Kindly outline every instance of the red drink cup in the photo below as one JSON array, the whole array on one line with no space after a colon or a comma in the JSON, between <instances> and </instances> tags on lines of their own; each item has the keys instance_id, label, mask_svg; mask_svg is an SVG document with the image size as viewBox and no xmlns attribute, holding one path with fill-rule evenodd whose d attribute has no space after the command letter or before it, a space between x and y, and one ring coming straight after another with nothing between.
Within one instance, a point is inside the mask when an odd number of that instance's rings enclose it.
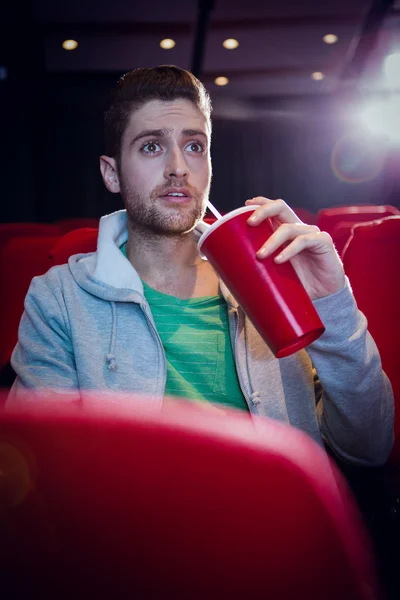
<instances>
[{"instance_id":1,"label":"red drink cup","mask_svg":"<svg viewBox=\"0 0 400 600\"><path fill-rule=\"evenodd\" d=\"M201 237L198 243L199 253L206 257L224 282L277 358L288 356L305 347L317 339L325 330L320 318L290 261L280 264L275 263L274 258L279 254L280 248L264 259L257 259L256 253L274 231L271 221L267 219L256 226L249 226L246 221L257 206L238 208L214 223Z\"/></svg>"}]
</instances>

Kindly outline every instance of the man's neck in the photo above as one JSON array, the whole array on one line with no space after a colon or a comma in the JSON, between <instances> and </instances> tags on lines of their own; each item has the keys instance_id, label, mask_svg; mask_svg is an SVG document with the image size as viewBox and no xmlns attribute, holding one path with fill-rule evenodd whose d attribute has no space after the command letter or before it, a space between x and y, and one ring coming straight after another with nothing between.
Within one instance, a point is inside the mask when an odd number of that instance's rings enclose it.
<instances>
[{"instance_id":1,"label":"man's neck","mask_svg":"<svg viewBox=\"0 0 400 600\"><path fill-rule=\"evenodd\" d=\"M196 240L193 231L186 234L165 236L154 234L150 235L130 226L128 230L127 255L129 260L141 277L148 285L161 292L176 296L180 298L190 298L217 295L219 291L219 282L217 276L209 263L201 259L198 253Z\"/></svg>"}]
</instances>

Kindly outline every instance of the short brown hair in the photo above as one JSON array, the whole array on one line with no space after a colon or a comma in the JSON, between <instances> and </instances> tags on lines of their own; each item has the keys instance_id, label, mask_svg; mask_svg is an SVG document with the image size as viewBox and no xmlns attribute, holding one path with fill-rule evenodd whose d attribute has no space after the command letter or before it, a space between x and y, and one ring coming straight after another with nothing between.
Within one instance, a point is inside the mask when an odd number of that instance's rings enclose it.
<instances>
[{"instance_id":1,"label":"short brown hair","mask_svg":"<svg viewBox=\"0 0 400 600\"><path fill-rule=\"evenodd\" d=\"M105 151L107 155L115 158L119 164L123 136L128 122L132 113L149 101L154 100L172 101L178 99L186 99L190 101L198 108L211 124L210 118L212 109L210 96L203 85L191 72L172 65L162 65L154 68L137 68L125 74L118 80L116 88L112 94L109 104L104 116Z\"/></svg>"}]
</instances>

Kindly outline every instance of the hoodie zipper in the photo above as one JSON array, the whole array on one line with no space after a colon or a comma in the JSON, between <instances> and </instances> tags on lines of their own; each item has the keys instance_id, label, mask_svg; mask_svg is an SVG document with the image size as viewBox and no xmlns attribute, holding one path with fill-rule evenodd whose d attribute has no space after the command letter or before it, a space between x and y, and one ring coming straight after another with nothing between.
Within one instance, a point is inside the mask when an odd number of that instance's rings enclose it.
<instances>
[{"instance_id":1,"label":"hoodie zipper","mask_svg":"<svg viewBox=\"0 0 400 600\"><path fill-rule=\"evenodd\" d=\"M157 330L155 326L152 321L152 319L148 312L146 304L140 304L140 305L149 325L152 332L159 346L159 350L161 350L163 361L163 396L161 402L162 406L166 387L167 372L166 357L164 348L161 339Z\"/></svg>"},{"instance_id":2,"label":"hoodie zipper","mask_svg":"<svg viewBox=\"0 0 400 600\"><path fill-rule=\"evenodd\" d=\"M234 356L236 369L240 388L248 406L249 410L251 410L250 403L250 399L245 391L242 377L239 365L237 347L238 336L239 326L239 322L240 318L239 309L234 309L235 321L234 345Z\"/></svg>"}]
</instances>

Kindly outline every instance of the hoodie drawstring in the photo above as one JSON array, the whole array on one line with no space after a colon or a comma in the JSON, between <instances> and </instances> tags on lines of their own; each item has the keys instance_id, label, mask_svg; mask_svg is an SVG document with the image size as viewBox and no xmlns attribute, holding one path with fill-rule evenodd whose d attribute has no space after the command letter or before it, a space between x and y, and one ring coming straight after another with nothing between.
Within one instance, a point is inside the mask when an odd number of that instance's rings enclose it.
<instances>
[{"instance_id":1,"label":"hoodie drawstring","mask_svg":"<svg viewBox=\"0 0 400 600\"><path fill-rule=\"evenodd\" d=\"M111 301L112 319L112 328L110 345L109 352L106 356L106 362L109 370L116 371L118 367L115 357L116 336L117 324L116 303Z\"/></svg>"}]
</instances>

